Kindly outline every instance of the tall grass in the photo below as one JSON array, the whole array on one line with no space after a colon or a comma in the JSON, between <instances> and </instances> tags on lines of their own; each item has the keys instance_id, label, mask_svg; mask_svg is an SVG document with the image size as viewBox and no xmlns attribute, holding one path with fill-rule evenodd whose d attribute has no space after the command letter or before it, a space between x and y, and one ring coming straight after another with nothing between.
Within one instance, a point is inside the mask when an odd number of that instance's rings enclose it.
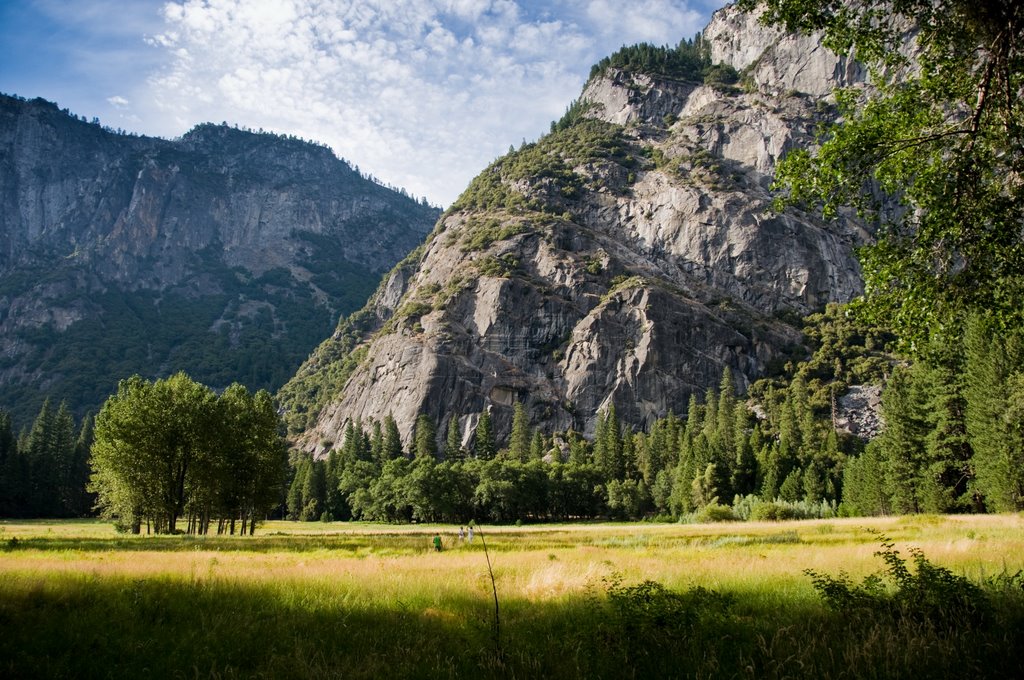
<instances>
[{"instance_id":1,"label":"tall grass","mask_svg":"<svg viewBox=\"0 0 1024 680\"><path fill-rule=\"evenodd\" d=\"M495 584L501 597L501 654L494 646L492 586L481 542L461 543L444 527L446 551L433 554L429 539L439 527L318 525L319 533L290 533L288 523L270 525L255 538L197 541L181 537L124 539L98 524L0 523L0 677L175 677L262 678L390 677L1021 677L1019 649L1024 648L1024 595L1017 580L992 578L1024 568L1024 522L1019 515L998 517L775 523L715 525L600 525L486 529ZM844 570L857 582L882 568L877 538L862 528L867 524L885 532L902 549L918 545L931 561L970 578L993 603L986 625L951 630L928 619L881 617L829 608L803 570L832 575Z\"/></svg>"}]
</instances>

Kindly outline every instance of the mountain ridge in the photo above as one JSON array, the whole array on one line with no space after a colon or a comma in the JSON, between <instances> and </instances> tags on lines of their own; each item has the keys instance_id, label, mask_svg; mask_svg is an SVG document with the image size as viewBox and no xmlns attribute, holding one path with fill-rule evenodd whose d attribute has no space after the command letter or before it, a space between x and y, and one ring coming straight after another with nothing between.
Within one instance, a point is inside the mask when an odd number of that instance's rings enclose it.
<instances>
[{"instance_id":1,"label":"mountain ridge","mask_svg":"<svg viewBox=\"0 0 1024 680\"><path fill-rule=\"evenodd\" d=\"M547 431L573 429L592 435L599 412L613 405L622 421L641 427L670 411L683 412L689 397L717 384L725 366L733 370L740 388L798 352L799 333L788 321L862 291L854 248L871 237L868 227L848 218L832 223L792 209L775 214L769 189L776 160L791 147L813 142L816 125L834 115L825 93L837 85L857 84L864 74L855 63L827 53L814 37L788 36L755 24L731 7L718 11L701 38L718 70L699 79L610 67L595 73L563 121L549 135L498 160L480 174L440 220L417 263L394 271L354 322L345 322L280 393L301 447L321 454L341 438L346 422L395 418L404 441L411 441L416 418L424 413L436 421L439 441L455 415L466 444L486 408L501 440L510 431L513 402L524 402L532 424ZM318 373L334 375L318 388Z\"/></svg>"},{"instance_id":2,"label":"mountain ridge","mask_svg":"<svg viewBox=\"0 0 1024 680\"><path fill-rule=\"evenodd\" d=\"M52 103L3 95L0 102L0 383L6 387L3 407L25 420L47 395L67 399L77 415L97 408L119 379L137 372L152 378L182 369L217 387L238 380L252 387L277 388L337 321L361 305L382 274L422 240L440 211L366 178L325 146L283 136L203 123L176 140L120 134L82 120Z\"/></svg>"}]
</instances>

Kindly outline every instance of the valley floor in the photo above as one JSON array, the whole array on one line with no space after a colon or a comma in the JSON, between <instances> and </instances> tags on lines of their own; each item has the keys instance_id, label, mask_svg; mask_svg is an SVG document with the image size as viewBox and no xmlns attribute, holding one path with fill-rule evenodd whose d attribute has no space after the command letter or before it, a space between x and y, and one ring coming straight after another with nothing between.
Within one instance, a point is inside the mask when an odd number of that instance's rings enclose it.
<instances>
[{"instance_id":1,"label":"valley floor","mask_svg":"<svg viewBox=\"0 0 1024 680\"><path fill-rule=\"evenodd\" d=\"M458 539L458 526L268 522L252 537L123 536L97 521L0 521L0 677L782 677L1010 677L1024 673L1017 651L1024 646L1024 515L912 517L702 525L603 524L479 527L471 543ZM885 536L915 574L934 576L930 595L881 607L851 601L829 608L805 570L834 577L845 571L854 583L888 567L878 555ZM965 609L948 582L927 569L940 566L981 586ZM500 608L497 631L489 558ZM926 557L924 572L913 560L914 547ZM432 550L434 533L441 533L444 550Z\"/></svg>"}]
</instances>

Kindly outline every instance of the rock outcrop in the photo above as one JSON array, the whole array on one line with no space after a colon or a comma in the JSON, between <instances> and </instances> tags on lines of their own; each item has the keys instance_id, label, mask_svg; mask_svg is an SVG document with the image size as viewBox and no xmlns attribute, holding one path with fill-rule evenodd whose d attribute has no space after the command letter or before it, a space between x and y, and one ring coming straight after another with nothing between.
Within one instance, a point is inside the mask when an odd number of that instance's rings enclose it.
<instances>
[{"instance_id":1,"label":"rock outcrop","mask_svg":"<svg viewBox=\"0 0 1024 680\"><path fill-rule=\"evenodd\" d=\"M591 78L570 114L551 134L500 159L482 173L440 221L421 254L394 272L364 311L346 322L309 360L281 394L299 444L315 452L340 439L347 419L380 420L391 414L408 442L419 413L433 417L443 438L451 418L458 417L467 441L482 410L489 409L498 435L508 434L514 401L525 404L533 425L550 431L572 428L592 435L599 411L613 405L622 420L639 427L670 411L683 412L690 396L717 385L726 366L741 387L787 356L801 336L788 322L834 301L847 301L862 290L854 249L871 236L864 226L849 220L828 223L798 211L774 212L769 188L776 163L790 148L812 142L815 125L831 114L828 92L863 78L859 65L830 55L814 39L782 36L729 7L717 13L704 34L715 60L736 67L739 82L706 84L658 74L609 68Z\"/></svg>"},{"instance_id":2,"label":"rock outcrop","mask_svg":"<svg viewBox=\"0 0 1024 680\"><path fill-rule=\"evenodd\" d=\"M44 395L67 400L77 413L96 408L121 378L137 372L151 377L182 369L218 387L235 380L275 390L338 320L363 304L382 274L424 239L439 211L366 179L327 148L292 138L247 132L222 125L202 125L174 141L118 134L82 120L48 102L0 95L0 378L1 408L31 415Z\"/></svg>"}]
</instances>

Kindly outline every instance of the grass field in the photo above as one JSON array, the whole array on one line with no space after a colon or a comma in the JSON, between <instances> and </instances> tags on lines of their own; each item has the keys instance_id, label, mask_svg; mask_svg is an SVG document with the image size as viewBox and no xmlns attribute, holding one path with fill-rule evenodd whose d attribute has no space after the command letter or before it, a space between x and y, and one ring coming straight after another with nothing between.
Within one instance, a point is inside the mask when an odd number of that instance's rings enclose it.
<instances>
[{"instance_id":1,"label":"grass field","mask_svg":"<svg viewBox=\"0 0 1024 680\"><path fill-rule=\"evenodd\" d=\"M94 521L0 522L0 677L299 677L880 677L1024 677L1024 592L1021 578L1007 578L1024 568L1024 515L898 518L703 525L604 524L482 527L471 545L457 540L455 527L269 522L253 537L124 536ZM940 607L828 607L803 570L835 575L846 571L855 582L886 567L876 554L881 542L874 530L890 538L905 557L918 547L929 561L982 586L983 607L946 616ZM495 631L495 602L482 539L487 541L500 607L500 627ZM429 543L436 530L442 533L447 549L435 554Z\"/></svg>"}]
</instances>

